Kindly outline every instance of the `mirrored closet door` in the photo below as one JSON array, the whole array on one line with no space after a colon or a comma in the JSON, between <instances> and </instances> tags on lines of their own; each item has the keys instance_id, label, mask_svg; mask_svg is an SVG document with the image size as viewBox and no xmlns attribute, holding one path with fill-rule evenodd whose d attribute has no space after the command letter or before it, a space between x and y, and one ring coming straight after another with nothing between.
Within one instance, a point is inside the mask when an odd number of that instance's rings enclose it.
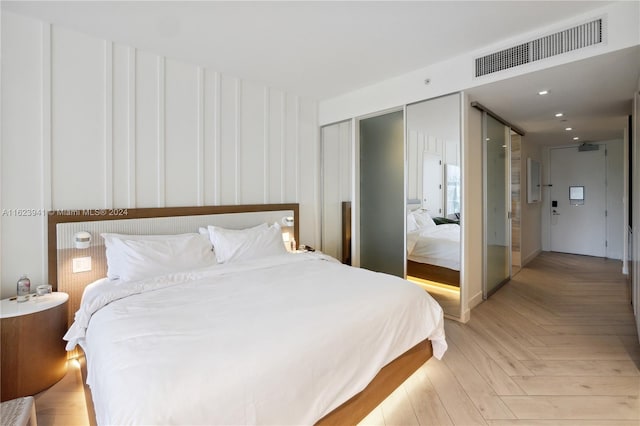
<instances>
[{"instance_id":1,"label":"mirrored closet door","mask_svg":"<svg viewBox=\"0 0 640 426\"><path fill-rule=\"evenodd\" d=\"M461 201L462 197L461 154L461 94L454 94L409 105L406 109L406 168L407 172L406 189L406 224L407 279L421 285L439 302L448 316L460 317L461 313L460 301L461 241Z\"/></svg>"}]
</instances>

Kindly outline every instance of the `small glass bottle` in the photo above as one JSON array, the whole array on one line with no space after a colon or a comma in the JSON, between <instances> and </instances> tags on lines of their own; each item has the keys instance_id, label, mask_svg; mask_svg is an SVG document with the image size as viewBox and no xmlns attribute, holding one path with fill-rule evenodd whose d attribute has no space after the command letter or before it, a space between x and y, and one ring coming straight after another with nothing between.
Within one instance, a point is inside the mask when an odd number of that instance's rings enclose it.
<instances>
[{"instance_id":1,"label":"small glass bottle","mask_svg":"<svg viewBox=\"0 0 640 426\"><path fill-rule=\"evenodd\" d=\"M29 278L24 273L17 282L17 302L25 302L29 299L30 291L30 285L31 283Z\"/></svg>"}]
</instances>

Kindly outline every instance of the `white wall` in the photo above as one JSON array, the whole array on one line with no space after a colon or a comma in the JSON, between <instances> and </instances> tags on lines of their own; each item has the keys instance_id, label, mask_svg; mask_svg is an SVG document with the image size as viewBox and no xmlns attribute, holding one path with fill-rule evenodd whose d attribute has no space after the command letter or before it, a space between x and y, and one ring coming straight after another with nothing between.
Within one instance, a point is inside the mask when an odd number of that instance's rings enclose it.
<instances>
[{"instance_id":1,"label":"white wall","mask_svg":"<svg viewBox=\"0 0 640 426\"><path fill-rule=\"evenodd\" d=\"M301 242L315 246L319 233L318 210L319 145L318 138L317 102L256 83L221 74L212 70L92 37L30 18L2 12L2 125L0 206L3 210L1 225L1 298L15 294L15 282L21 273L29 273L33 283L44 282L47 275L45 210L56 209L159 207L194 205L300 202ZM34 209L31 217L18 216L15 209Z\"/></svg>"},{"instance_id":2,"label":"white wall","mask_svg":"<svg viewBox=\"0 0 640 426\"><path fill-rule=\"evenodd\" d=\"M624 235L626 232L626 225L624 221L624 161L625 163L623 140L606 141L607 153L606 161L607 165L606 177L607 187L607 197L606 201L607 217L607 226L606 235L607 241L606 258L623 260L624 244Z\"/></svg>"}]
</instances>

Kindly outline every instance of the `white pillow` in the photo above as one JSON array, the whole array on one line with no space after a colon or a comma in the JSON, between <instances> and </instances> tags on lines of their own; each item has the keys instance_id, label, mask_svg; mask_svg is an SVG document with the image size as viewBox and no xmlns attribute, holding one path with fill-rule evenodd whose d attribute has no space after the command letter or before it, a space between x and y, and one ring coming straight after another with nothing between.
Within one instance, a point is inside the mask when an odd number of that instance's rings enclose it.
<instances>
[{"instance_id":1,"label":"white pillow","mask_svg":"<svg viewBox=\"0 0 640 426\"><path fill-rule=\"evenodd\" d=\"M206 228L202 227L199 228L199 233L208 237L214 247L215 252L215 245L214 240L212 234L212 229L224 229L231 232L235 232L241 234L257 234L261 231L265 230L269 227L267 223L262 223L251 228L237 229L231 229L223 228L212 225L207 226Z\"/></svg>"},{"instance_id":2,"label":"white pillow","mask_svg":"<svg viewBox=\"0 0 640 426\"><path fill-rule=\"evenodd\" d=\"M413 232L419 229L414 215L411 211L407 216L407 222L406 226L407 230L408 233Z\"/></svg>"},{"instance_id":3,"label":"white pillow","mask_svg":"<svg viewBox=\"0 0 640 426\"><path fill-rule=\"evenodd\" d=\"M128 235L104 233L100 235L105 239L107 262L107 278L112 279L120 279L124 281L131 281L169 273L189 270L217 264L209 239L205 236L195 233L172 235Z\"/></svg>"},{"instance_id":4,"label":"white pillow","mask_svg":"<svg viewBox=\"0 0 640 426\"><path fill-rule=\"evenodd\" d=\"M429 228L437 226L429 214L426 210L418 210L412 213L414 217L417 225L419 229Z\"/></svg>"},{"instance_id":5,"label":"white pillow","mask_svg":"<svg viewBox=\"0 0 640 426\"><path fill-rule=\"evenodd\" d=\"M250 259L254 259L267 256L287 253L282 236L281 226L275 222L271 227L257 227L241 230L235 230L212 226L208 227L210 235L218 262L222 263Z\"/></svg>"}]
</instances>

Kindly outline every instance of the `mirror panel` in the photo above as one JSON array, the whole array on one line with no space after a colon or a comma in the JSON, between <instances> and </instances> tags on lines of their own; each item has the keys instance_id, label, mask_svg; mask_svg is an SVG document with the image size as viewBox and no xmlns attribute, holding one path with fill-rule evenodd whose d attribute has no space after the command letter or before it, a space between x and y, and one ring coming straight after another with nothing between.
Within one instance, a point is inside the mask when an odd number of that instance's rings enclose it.
<instances>
[{"instance_id":1,"label":"mirror panel","mask_svg":"<svg viewBox=\"0 0 640 426\"><path fill-rule=\"evenodd\" d=\"M407 220L407 278L425 288L442 306L448 316L461 317L460 301L461 233L460 219L461 205L461 94L454 94L409 105L406 110L407 144L407 198L406 202Z\"/></svg>"}]
</instances>

